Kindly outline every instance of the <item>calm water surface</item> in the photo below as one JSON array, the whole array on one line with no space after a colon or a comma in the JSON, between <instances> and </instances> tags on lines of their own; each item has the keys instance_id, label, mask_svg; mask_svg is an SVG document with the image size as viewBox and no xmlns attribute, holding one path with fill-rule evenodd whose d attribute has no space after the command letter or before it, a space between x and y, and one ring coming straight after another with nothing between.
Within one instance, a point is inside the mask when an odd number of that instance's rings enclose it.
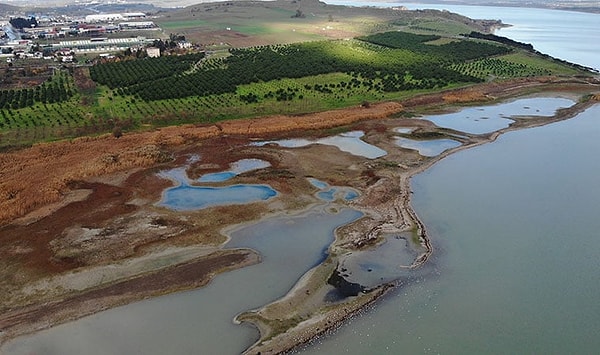
<instances>
[{"instance_id":1,"label":"calm water surface","mask_svg":"<svg viewBox=\"0 0 600 355\"><path fill-rule=\"evenodd\" d=\"M466 354L592 354L600 348L600 303L597 298L600 293L600 220L598 216L600 196L600 160L594 156L600 151L600 105L596 105L574 119L538 128L508 133L493 143L454 154L412 179L413 205L428 228L434 248L434 257L421 273L369 312L356 318L330 338L319 340L306 353L388 354Z\"/></svg>"},{"instance_id":2,"label":"calm water surface","mask_svg":"<svg viewBox=\"0 0 600 355\"><path fill-rule=\"evenodd\" d=\"M329 145L338 147L342 151L347 152L351 154L368 158L373 159L387 155L387 152L373 145L366 143L360 138L364 136L364 132L360 131L350 131L335 136L327 137L315 140L301 139L288 139L273 141L258 142L253 145L261 146L267 144L276 144L282 147L293 148L303 147L313 144L318 144Z\"/></svg>"},{"instance_id":3,"label":"calm water surface","mask_svg":"<svg viewBox=\"0 0 600 355\"><path fill-rule=\"evenodd\" d=\"M411 149L418 151L420 155L429 157L433 157L438 155L449 149L455 148L461 145L461 143L455 140L449 139L420 140L415 140L407 138L402 137L398 137L396 140L396 144L403 148Z\"/></svg>"},{"instance_id":4,"label":"calm water surface","mask_svg":"<svg viewBox=\"0 0 600 355\"><path fill-rule=\"evenodd\" d=\"M572 106L575 102L572 100L564 98L544 97L534 97L530 98L519 99L495 105L464 108L457 112L446 114L425 116L422 118L432 122L440 127L452 129L467 133L478 134L490 133L507 127L515 121L510 118L516 116L553 116L558 109Z\"/></svg>"},{"instance_id":5,"label":"calm water surface","mask_svg":"<svg viewBox=\"0 0 600 355\"><path fill-rule=\"evenodd\" d=\"M197 181L200 182L221 182L226 181L238 175L251 171L266 168L271 166L269 162L263 160L257 159L242 159L231 164L230 169L226 171L206 174L201 176Z\"/></svg>"},{"instance_id":6,"label":"calm water surface","mask_svg":"<svg viewBox=\"0 0 600 355\"><path fill-rule=\"evenodd\" d=\"M268 185L256 184L239 184L215 187L209 186L199 186L191 185L191 180L187 177L186 167L180 167L161 172L159 175L164 178L169 179L179 185L166 189L161 200L157 205L178 211L186 211L202 209L215 206L237 204L246 204L251 202L267 200L277 195L277 192ZM198 181L201 182L221 182L226 181L239 174L253 170L265 168L271 166L268 162L256 159L243 159L233 164L232 168L228 171L203 175Z\"/></svg>"},{"instance_id":7,"label":"calm water surface","mask_svg":"<svg viewBox=\"0 0 600 355\"><path fill-rule=\"evenodd\" d=\"M2 354L85 355L134 354L155 355L172 354L239 354L258 338L258 332L253 327L233 324L233 319L238 313L259 307L285 295L302 275L325 258L327 248L332 241L335 228L359 218L362 213L346 208L338 208L338 213L330 213L324 205L299 215L288 215L276 217L245 226L232 232L230 241L227 246L233 248L245 247L255 249L261 254L262 262L256 265L218 275L208 286L191 291L177 293L138 302L103 312L13 341L1 349Z\"/></svg>"},{"instance_id":8,"label":"calm water surface","mask_svg":"<svg viewBox=\"0 0 600 355\"><path fill-rule=\"evenodd\" d=\"M359 192L354 189L347 187L331 186L325 182L319 180L314 178L308 178L309 182L314 186L320 190L315 194L318 198L325 201L332 202L337 198L340 198L347 201L355 199L359 196Z\"/></svg>"}]
</instances>

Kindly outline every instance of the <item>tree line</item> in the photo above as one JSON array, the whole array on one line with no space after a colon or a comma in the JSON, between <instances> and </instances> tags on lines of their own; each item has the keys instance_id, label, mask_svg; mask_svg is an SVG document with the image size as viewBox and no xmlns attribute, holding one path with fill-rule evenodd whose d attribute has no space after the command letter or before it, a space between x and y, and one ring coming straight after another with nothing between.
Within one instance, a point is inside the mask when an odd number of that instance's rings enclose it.
<instances>
[{"instance_id":1,"label":"tree line","mask_svg":"<svg viewBox=\"0 0 600 355\"><path fill-rule=\"evenodd\" d=\"M72 96L74 92L71 84L66 74L57 74L47 81L33 88L16 89L6 90L0 90L0 109L18 109L32 106L37 103L52 103L66 101Z\"/></svg>"}]
</instances>

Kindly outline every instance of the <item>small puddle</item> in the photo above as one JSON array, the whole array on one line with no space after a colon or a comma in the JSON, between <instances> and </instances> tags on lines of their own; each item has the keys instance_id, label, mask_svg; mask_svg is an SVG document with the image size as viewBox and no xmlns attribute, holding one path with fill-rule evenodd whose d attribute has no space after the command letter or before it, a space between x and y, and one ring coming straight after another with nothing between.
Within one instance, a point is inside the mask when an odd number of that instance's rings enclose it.
<instances>
[{"instance_id":1,"label":"small puddle","mask_svg":"<svg viewBox=\"0 0 600 355\"><path fill-rule=\"evenodd\" d=\"M360 131L352 131L333 136L315 140L301 139L288 139L272 141L255 142L253 145L258 146L263 146L269 144L276 144L282 147L289 148L297 148L307 146L313 144L318 144L329 145L338 147L342 151L347 152L354 155L372 159L378 158L387 155L386 151L365 142L360 138L364 136L364 132Z\"/></svg>"},{"instance_id":2,"label":"small puddle","mask_svg":"<svg viewBox=\"0 0 600 355\"><path fill-rule=\"evenodd\" d=\"M462 144L458 141L450 139L420 140L415 140L399 137L395 139L397 145L401 147L418 151L420 155L428 157L432 157L437 156L447 150L460 146Z\"/></svg>"},{"instance_id":3,"label":"small puddle","mask_svg":"<svg viewBox=\"0 0 600 355\"><path fill-rule=\"evenodd\" d=\"M320 190L320 191L315 194L318 198L324 201L331 202L336 200L336 198L340 198L346 201L349 201L357 198L359 195L358 191L349 187L345 187L331 186L325 182L318 180L314 178L308 178L309 182L314 186Z\"/></svg>"}]
</instances>

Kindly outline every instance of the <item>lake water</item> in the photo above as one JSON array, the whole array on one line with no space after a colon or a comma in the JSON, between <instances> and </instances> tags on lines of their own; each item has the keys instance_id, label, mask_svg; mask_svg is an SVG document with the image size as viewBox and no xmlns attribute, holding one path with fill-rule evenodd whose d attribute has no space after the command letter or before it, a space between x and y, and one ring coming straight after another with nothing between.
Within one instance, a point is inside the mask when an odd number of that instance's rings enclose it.
<instances>
[{"instance_id":1,"label":"lake water","mask_svg":"<svg viewBox=\"0 0 600 355\"><path fill-rule=\"evenodd\" d=\"M319 180L314 178L308 178L309 182L320 190L315 194L318 198L325 201L332 202L337 198L340 198L344 200L348 201L356 199L359 195L358 191L348 187L331 186L325 182Z\"/></svg>"},{"instance_id":2,"label":"lake water","mask_svg":"<svg viewBox=\"0 0 600 355\"><path fill-rule=\"evenodd\" d=\"M333 240L333 231L339 226L355 220L361 216L360 212L339 206L336 213L332 213L327 205L321 205L301 214L279 216L248 225L231 233L231 241L226 245L231 248L252 248L259 252L262 259L261 263L219 275L206 287L150 299L109 310L26 337L10 343L1 349L6 354L76 355L153 354L239 354L259 337L257 330L250 326L233 324L233 318L239 313L259 307L286 294L304 273L325 259L327 248Z\"/></svg>"},{"instance_id":3,"label":"lake water","mask_svg":"<svg viewBox=\"0 0 600 355\"><path fill-rule=\"evenodd\" d=\"M396 142L400 147L414 150L418 151L420 155L429 157L433 157L438 155L449 149L457 147L461 145L461 143L455 140L449 139L420 140L415 140L407 138L401 137L396 138Z\"/></svg>"},{"instance_id":4,"label":"lake water","mask_svg":"<svg viewBox=\"0 0 600 355\"><path fill-rule=\"evenodd\" d=\"M600 303L597 298L600 293L600 220L598 216L600 196L600 160L594 156L600 149L600 105L596 105L573 119L533 129L506 133L494 143L459 152L446 158L412 180L413 206L428 228L434 250L433 258L410 280L370 311L354 319L331 337L319 340L305 352L324 354L416 354L595 354L600 347Z\"/></svg>"},{"instance_id":5,"label":"lake water","mask_svg":"<svg viewBox=\"0 0 600 355\"><path fill-rule=\"evenodd\" d=\"M196 186L191 184L186 172L186 167L180 167L161 172L160 176L172 180L178 185L164 191L162 199L157 205L179 211L183 211L196 210L221 205L244 204L256 201L267 200L277 195L277 192L268 185L254 184L239 184L215 187L209 186ZM241 173L264 168L271 166L268 162L257 159L244 159L234 163L229 171L207 174L202 176L197 180L200 182L221 182L226 181Z\"/></svg>"},{"instance_id":6,"label":"lake water","mask_svg":"<svg viewBox=\"0 0 600 355\"><path fill-rule=\"evenodd\" d=\"M425 248L414 241L412 232L403 232L398 234L389 233L382 235L384 240L380 245L362 253L349 253L348 257L340 264L339 270L342 270L342 275L347 281L359 284L368 288L372 288L387 282L394 282L400 279L413 277L414 271L409 268L417 258L425 252Z\"/></svg>"},{"instance_id":7,"label":"lake water","mask_svg":"<svg viewBox=\"0 0 600 355\"><path fill-rule=\"evenodd\" d=\"M314 342L303 352L318 354L463 354L595 354L600 347L600 304L597 300L600 289L600 246L598 209L600 198L600 161L593 155L600 150L600 105L596 105L574 119L538 128L508 133L493 143L454 154L412 179L413 205L431 235L435 254L424 267L402 281L402 286L373 308L354 318L331 336ZM516 26L500 30L497 34L533 44L535 48L557 57L600 69L600 43L597 39L600 15L535 9L437 5L473 17L499 19ZM412 8L432 5L407 5Z\"/></svg>"},{"instance_id":8,"label":"lake water","mask_svg":"<svg viewBox=\"0 0 600 355\"><path fill-rule=\"evenodd\" d=\"M205 183L216 182L221 182L226 181L238 175L251 171L266 168L272 165L268 162L263 160L257 159L242 159L233 163L232 163L228 171L213 173L206 174L201 176L197 181Z\"/></svg>"},{"instance_id":9,"label":"lake water","mask_svg":"<svg viewBox=\"0 0 600 355\"><path fill-rule=\"evenodd\" d=\"M600 70L600 42L597 37L600 29L600 14L517 7L503 7L436 4L415 4L399 2L327 0L326 3L359 6L368 5L382 7L405 6L410 10L430 8L431 9L446 10L477 19L500 19L505 23L513 26L496 30L497 35L504 36L520 42L531 43L536 50L558 58Z\"/></svg>"}]
</instances>

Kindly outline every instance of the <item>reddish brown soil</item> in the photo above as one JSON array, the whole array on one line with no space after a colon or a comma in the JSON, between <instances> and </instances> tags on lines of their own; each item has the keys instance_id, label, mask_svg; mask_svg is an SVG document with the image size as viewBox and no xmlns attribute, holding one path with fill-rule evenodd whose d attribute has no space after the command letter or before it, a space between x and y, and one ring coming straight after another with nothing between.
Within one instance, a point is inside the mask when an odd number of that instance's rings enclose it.
<instances>
[{"instance_id":1,"label":"reddish brown soil","mask_svg":"<svg viewBox=\"0 0 600 355\"><path fill-rule=\"evenodd\" d=\"M69 185L70 188L83 189L89 189L93 191L87 200L75 202L61 208L51 215L43 218L35 223L24 225L10 225L0 228L0 255L10 257L12 263L17 263L38 275L59 273L68 270L83 266L83 262L79 260L66 258L56 258L50 249L50 242L60 237L66 228L75 225L94 227L100 226L105 222L115 217L131 213L137 210L136 206L126 203L132 198L134 189L143 194L147 191L155 192L157 188L168 186L166 181L150 177L142 173L138 173L130 176L122 187L100 183L84 182L74 182ZM20 250L19 254L10 252L16 249ZM111 250L106 250L108 257Z\"/></svg>"}]
</instances>

